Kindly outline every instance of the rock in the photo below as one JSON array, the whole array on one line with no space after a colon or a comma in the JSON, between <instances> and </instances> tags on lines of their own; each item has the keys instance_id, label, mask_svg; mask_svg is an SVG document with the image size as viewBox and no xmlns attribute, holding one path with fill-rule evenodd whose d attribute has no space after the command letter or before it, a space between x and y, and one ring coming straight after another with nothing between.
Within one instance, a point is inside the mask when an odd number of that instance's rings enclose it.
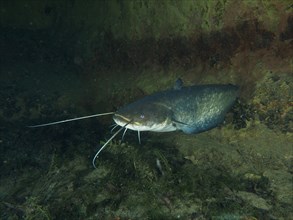
<instances>
[{"instance_id":1,"label":"rock","mask_svg":"<svg viewBox=\"0 0 293 220\"><path fill-rule=\"evenodd\" d=\"M237 196L247 203L248 203L252 206L259 209L265 210L267 211L271 209L271 205L268 204L266 200L256 195L256 194L244 191L240 191L236 193L236 197Z\"/></svg>"},{"instance_id":2,"label":"rock","mask_svg":"<svg viewBox=\"0 0 293 220\"><path fill-rule=\"evenodd\" d=\"M263 175L268 178L271 184L271 189L274 193L276 196L276 198L279 202L290 205L293 201L292 182L292 175L284 170L267 170Z\"/></svg>"}]
</instances>

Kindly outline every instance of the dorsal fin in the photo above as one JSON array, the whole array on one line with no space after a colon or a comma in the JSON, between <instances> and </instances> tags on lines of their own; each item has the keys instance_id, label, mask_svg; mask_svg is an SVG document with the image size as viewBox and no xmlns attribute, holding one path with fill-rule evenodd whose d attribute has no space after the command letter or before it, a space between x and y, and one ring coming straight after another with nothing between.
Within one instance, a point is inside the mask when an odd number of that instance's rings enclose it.
<instances>
[{"instance_id":1,"label":"dorsal fin","mask_svg":"<svg viewBox=\"0 0 293 220\"><path fill-rule=\"evenodd\" d=\"M174 88L173 86L174 90L180 90L183 86L183 82L181 78L179 78L175 81Z\"/></svg>"}]
</instances>

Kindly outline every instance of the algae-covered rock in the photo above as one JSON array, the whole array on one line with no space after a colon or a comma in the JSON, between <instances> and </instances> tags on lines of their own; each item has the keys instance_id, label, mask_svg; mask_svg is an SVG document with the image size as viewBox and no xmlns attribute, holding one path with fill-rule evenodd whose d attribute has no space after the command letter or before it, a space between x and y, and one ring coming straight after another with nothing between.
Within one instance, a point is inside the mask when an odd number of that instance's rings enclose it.
<instances>
[{"instance_id":1,"label":"algae-covered rock","mask_svg":"<svg viewBox=\"0 0 293 220\"><path fill-rule=\"evenodd\" d=\"M268 127L286 132L293 132L293 126L292 122L293 116L293 108L292 104L293 102L293 78L286 74L276 75L268 72L263 78L262 80L258 82L256 87L254 99L253 98L252 102L255 107L260 120L264 122Z\"/></svg>"},{"instance_id":2,"label":"algae-covered rock","mask_svg":"<svg viewBox=\"0 0 293 220\"><path fill-rule=\"evenodd\" d=\"M268 204L266 200L260 197L253 193L242 191L240 191L236 193L236 196L240 197L242 199L248 204L258 209L264 210L267 211L271 209L272 207L272 206Z\"/></svg>"},{"instance_id":3,"label":"algae-covered rock","mask_svg":"<svg viewBox=\"0 0 293 220\"><path fill-rule=\"evenodd\" d=\"M270 188L273 192L278 202L289 205L293 203L293 199L292 182L292 174L283 170L268 170L263 174L269 179L270 183Z\"/></svg>"}]
</instances>

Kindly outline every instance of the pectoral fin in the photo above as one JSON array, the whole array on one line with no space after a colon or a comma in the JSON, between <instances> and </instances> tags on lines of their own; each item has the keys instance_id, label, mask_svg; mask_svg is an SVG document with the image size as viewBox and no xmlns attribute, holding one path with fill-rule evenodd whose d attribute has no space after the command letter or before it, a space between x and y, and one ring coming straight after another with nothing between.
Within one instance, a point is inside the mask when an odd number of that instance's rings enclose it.
<instances>
[{"instance_id":1,"label":"pectoral fin","mask_svg":"<svg viewBox=\"0 0 293 220\"><path fill-rule=\"evenodd\" d=\"M173 119L172 119L172 121L176 126L178 124L182 126L182 125L185 126L190 126L189 124Z\"/></svg>"},{"instance_id":2,"label":"pectoral fin","mask_svg":"<svg viewBox=\"0 0 293 220\"><path fill-rule=\"evenodd\" d=\"M181 130L185 133L187 134L198 133L198 131L196 130L198 130L197 126L188 124L174 119L172 119L172 121L174 125L177 129Z\"/></svg>"}]
</instances>

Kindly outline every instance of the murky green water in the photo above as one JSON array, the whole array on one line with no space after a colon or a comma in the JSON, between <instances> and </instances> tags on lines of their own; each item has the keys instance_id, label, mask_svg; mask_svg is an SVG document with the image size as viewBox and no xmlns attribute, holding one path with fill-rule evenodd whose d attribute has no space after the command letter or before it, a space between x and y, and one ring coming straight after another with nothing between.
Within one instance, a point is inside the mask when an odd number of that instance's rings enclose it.
<instances>
[{"instance_id":1,"label":"murky green water","mask_svg":"<svg viewBox=\"0 0 293 220\"><path fill-rule=\"evenodd\" d=\"M45 31L1 28L1 56L0 83L0 220L30 219L195 219L199 220L212 219L222 220L291 219L293 215L292 168L293 151L292 120L292 99L293 83L290 53L283 55L281 60L287 65L276 63L278 46L265 48L275 53L255 49L248 52L237 50L229 59L224 56L223 60L214 57L208 58L209 66L205 60L197 60L199 65L181 66L176 56L182 59L181 54L169 55L176 50L168 49L164 58L154 53L154 59L160 60L156 65L148 64L139 66L135 62L139 58L133 57L133 65L121 65L108 60L106 65L98 66L99 56L87 62L80 57L72 55L67 48L74 43L72 39L56 41L60 38L52 33L48 36ZM124 105L147 95L172 87L178 77L182 78L186 85L214 83L238 83L241 91L240 98L228 114L224 123L209 131L194 135L188 135L181 132L159 133L141 132L141 144L137 143L137 132L127 131L123 142L120 134L110 143L97 159L95 170L92 165L92 158L100 147L111 137L110 126L113 122L110 116L39 128L27 128L28 125L44 123L98 113L113 111ZM174 60L173 64L166 61L170 56ZM171 41L179 48L184 45ZM268 56L268 60L256 61ZM221 64L225 58L229 64ZM245 74L251 70L251 78Z\"/></svg>"}]
</instances>

